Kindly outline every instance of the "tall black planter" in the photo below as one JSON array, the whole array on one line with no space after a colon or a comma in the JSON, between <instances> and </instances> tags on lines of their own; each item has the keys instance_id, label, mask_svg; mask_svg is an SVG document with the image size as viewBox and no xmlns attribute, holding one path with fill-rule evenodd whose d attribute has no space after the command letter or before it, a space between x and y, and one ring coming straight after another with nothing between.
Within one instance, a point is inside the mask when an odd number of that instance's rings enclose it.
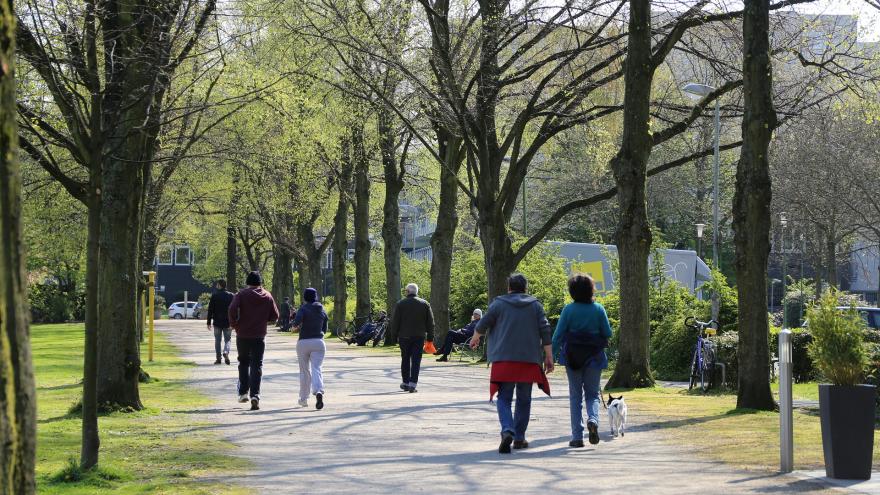
<instances>
[{"instance_id":1,"label":"tall black planter","mask_svg":"<svg viewBox=\"0 0 880 495\"><path fill-rule=\"evenodd\" d=\"M824 384L819 384L819 393L821 427L826 473L829 478L870 480L871 475L874 433L874 408L877 389L871 385L843 386Z\"/></svg>"}]
</instances>

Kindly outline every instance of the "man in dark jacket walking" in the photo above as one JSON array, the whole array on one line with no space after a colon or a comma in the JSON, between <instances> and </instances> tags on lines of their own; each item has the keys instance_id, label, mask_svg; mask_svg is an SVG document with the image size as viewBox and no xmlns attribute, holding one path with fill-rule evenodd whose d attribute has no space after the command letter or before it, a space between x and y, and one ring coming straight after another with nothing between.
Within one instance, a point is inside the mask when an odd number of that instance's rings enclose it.
<instances>
[{"instance_id":1,"label":"man in dark jacket walking","mask_svg":"<svg viewBox=\"0 0 880 495\"><path fill-rule=\"evenodd\" d=\"M207 313L207 323L208 329L214 331L216 358L214 365L221 364L221 352L226 364L230 364L229 356L231 336L232 330L229 323L229 306L231 305L234 295L226 290L226 280L218 280L215 285L216 289L215 293L211 296ZM221 348L221 338L225 342Z\"/></svg>"},{"instance_id":2,"label":"man in dark jacket walking","mask_svg":"<svg viewBox=\"0 0 880 495\"><path fill-rule=\"evenodd\" d=\"M236 344L238 352L238 361L239 381L238 390L240 403L247 403L249 393L252 410L259 410L263 355L265 351L265 340L268 324L279 319L279 311L271 294L262 288L262 278L259 272L254 271L248 274L246 281L247 287L239 291L234 297L229 309L229 318L231 326L236 330Z\"/></svg>"},{"instance_id":3,"label":"man in dark jacket walking","mask_svg":"<svg viewBox=\"0 0 880 495\"><path fill-rule=\"evenodd\" d=\"M416 284L412 283L406 286L406 297L397 303L392 316L391 329L392 334L397 336L402 358L401 368L402 378L401 389L411 393L416 392L423 350L425 341L433 342L434 317L429 303L423 299L417 297L419 288Z\"/></svg>"},{"instance_id":4,"label":"man in dark jacket walking","mask_svg":"<svg viewBox=\"0 0 880 495\"><path fill-rule=\"evenodd\" d=\"M511 443L516 450L529 447L525 435L530 418L531 395L533 384L537 383L542 390L549 395L550 389L545 373L553 372L553 364L550 325L540 302L534 297L527 294L527 280L522 274L513 274L508 280L508 294L496 298L476 328L471 344L474 349L478 347L482 336L488 332L492 334L488 342L488 358L492 365L490 380L490 401L497 391L498 395L496 403L501 429L500 453L511 453ZM512 411L514 391L516 394L515 416Z\"/></svg>"}]
</instances>

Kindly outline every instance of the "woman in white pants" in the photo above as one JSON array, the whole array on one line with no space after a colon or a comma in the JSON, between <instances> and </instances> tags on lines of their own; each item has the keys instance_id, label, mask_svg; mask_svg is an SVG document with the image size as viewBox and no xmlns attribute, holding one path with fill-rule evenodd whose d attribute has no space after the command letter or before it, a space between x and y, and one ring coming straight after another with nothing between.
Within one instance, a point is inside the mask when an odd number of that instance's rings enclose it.
<instances>
[{"instance_id":1,"label":"woman in white pants","mask_svg":"<svg viewBox=\"0 0 880 495\"><path fill-rule=\"evenodd\" d=\"M316 396L316 408L320 411L324 406L324 391L322 369L322 365L326 350L324 338L328 325L328 317L322 305L318 300L318 292L313 288L307 288L303 294L303 303L297 311L293 323L293 328L299 331L299 339L297 345L297 353L300 371L299 375L300 379L299 406L308 408L308 398L310 393Z\"/></svg>"}]
</instances>

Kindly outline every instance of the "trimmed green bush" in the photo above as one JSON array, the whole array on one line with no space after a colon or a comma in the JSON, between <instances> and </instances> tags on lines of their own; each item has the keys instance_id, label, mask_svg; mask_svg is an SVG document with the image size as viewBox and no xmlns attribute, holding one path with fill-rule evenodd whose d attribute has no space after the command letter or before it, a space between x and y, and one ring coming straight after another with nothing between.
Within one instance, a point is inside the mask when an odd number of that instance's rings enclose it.
<instances>
[{"instance_id":1,"label":"trimmed green bush","mask_svg":"<svg viewBox=\"0 0 880 495\"><path fill-rule=\"evenodd\" d=\"M37 323L60 323L72 320L80 320L84 319L85 302L83 293L77 293L71 294L62 290L59 285L52 283L43 283L29 286L28 296L32 322Z\"/></svg>"},{"instance_id":2,"label":"trimmed green bush","mask_svg":"<svg viewBox=\"0 0 880 495\"><path fill-rule=\"evenodd\" d=\"M820 373L833 384L851 386L861 382L868 366L868 352L864 344L865 322L853 305L846 311L837 310L838 301L836 293L828 290L808 311L809 327L813 340L809 347L809 354Z\"/></svg>"}]
</instances>

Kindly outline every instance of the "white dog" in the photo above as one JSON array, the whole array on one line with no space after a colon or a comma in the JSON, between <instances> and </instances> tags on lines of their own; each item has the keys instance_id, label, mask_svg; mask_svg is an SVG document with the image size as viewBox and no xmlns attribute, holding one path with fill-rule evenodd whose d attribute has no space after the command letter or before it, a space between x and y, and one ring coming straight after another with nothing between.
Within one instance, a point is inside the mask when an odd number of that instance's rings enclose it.
<instances>
[{"instance_id":1,"label":"white dog","mask_svg":"<svg viewBox=\"0 0 880 495\"><path fill-rule=\"evenodd\" d=\"M625 433L625 429L627 418L627 406L622 395L616 398L615 398L609 394L608 400L606 404L610 420L612 434L615 438L619 436L623 437Z\"/></svg>"}]
</instances>

